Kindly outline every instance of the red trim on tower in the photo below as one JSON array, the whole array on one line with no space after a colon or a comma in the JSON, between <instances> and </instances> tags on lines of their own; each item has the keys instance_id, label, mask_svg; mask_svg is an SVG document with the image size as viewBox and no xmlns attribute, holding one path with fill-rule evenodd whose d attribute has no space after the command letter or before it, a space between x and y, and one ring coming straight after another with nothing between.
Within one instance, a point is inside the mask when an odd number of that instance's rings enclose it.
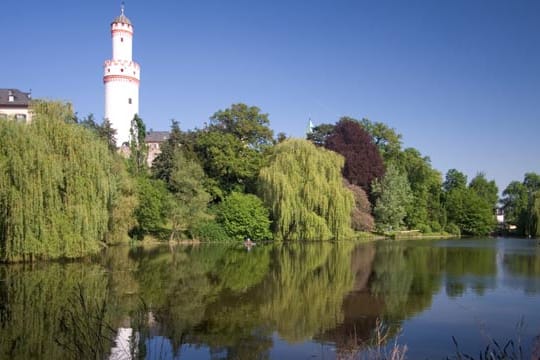
<instances>
[{"instance_id":1,"label":"red trim on tower","mask_svg":"<svg viewBox=\"0 0 540 360\"><path fill-rule=\"evenodd\" d=\"M111 35L120 34L126 34L132 36L133 36L133 31L129 31L124 29L112 29L111 31Z\"/></svg>"},{"instance_id":2,"label":"red trim on tower","mask_svg":"<svg viewBox=\"0 0 540 360\"><path fill-rule=\"evenodd\" d=\"M134 77L126 75L107 75L103 77L103 82L106 83L112 81L122 81L134 82L138 84L140 83L140 80Z\"/></svg>"}]
</instances>

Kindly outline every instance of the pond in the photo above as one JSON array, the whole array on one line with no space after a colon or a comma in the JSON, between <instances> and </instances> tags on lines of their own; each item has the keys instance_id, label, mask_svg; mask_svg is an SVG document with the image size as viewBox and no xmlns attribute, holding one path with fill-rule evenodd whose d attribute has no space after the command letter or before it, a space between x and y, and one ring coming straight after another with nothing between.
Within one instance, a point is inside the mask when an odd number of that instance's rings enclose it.
<instances>
[{"instance_id":1,"label":"pond","mask_svg":"<svg viewBox=\"0 0 540 360\"><path fill-rule=\"evenodd\" d=\"M393 344L406 345L408 359L443 359L457 355L454 336L461 352L475 356L495 339L502 347L510 340L519 341L527 359L540 347L540 248L535 240L498 238L425 241L383 241L365 244L343 243L261 244L252 247L213 245L144 248L113 247L95 259L81 262L0 266L0 359L136 358L147 359L356 359L379 343L386 352Z\"/></svg>"}]
</instances>

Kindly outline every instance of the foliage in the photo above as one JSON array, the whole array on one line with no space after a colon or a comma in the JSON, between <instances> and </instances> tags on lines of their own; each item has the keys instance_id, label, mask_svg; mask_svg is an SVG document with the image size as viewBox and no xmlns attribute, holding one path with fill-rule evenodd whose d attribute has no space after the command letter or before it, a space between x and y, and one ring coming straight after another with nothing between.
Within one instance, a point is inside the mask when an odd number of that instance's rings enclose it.
<instances>
[{"instance_id":1,"label":"foliage","mask_svg":"<svg viewBox=\"0 0 540 360\"><path fill-rule=\"evenodd\" d=\"M145 176L141 176L137 178L137 191L139 203L134 212L138 225L136 231L138 236L158 230L165 225L170 206L170 198L164 181L151 179Z\"/></svg>"},{"instance_id":2,"label":"foliage","mask_svg":"<svg viewBox=\"0 0 540 360\"><path fill-rule=\"evenodd\" d=\"M95 133L97 137L106 143L111 151L112 152L117 152L116 141L116 135L117 131L113 128L111 123L108 119L104 119L101 125L96 122L93 114L89 114L89 115L78 122L82 126L86 128Z\"/></svg>"},{"instance_id":3,"label":"foliage","mask_svg":"<svg viewBox=\"0 0 540 360\"><path fill-rule=\"evenodd\" d=\"M484 173L480 172L471 180L469 184L469 188L476 192L482 199L484 199L494 210L496 206L498 201L498 188L494 180L488 181L486 178Z\"/></svg>"},{"instance_id":4,"label":"foliage","mask_svg":"<svg viewBox=\"0 0 540 360\"><path fill-rule=\"evenodd\" d=\"M216 112L210 119L210 130L216 130L221 133L230 134L237 138L241 143L246 144L255 149L259 150L264 147L272 144L273 132L269 127L269 123L268 114L264 114L260 113L260 109L254 106L247 106L246 104L239 103L232 104L230 108Z\"/></svg>"},{"instance_id":5,"label":"foliage","mask_svg":"<svg viewBox=\"0 0 540 360\"><path fill-rule=\"evenodd\" d=\"M403 221L406 215L406 211L412 199L412 195L408 181L405 175L401 174L392 164L387 169L385 176L380 180L375 180L372 187L374 195L377 199L374 208L374 213L376 221L376 225L379 230L386 231L392 231L399 230L403 224Z\"/></svg>"},{"instance_id":6,"label":"foliage","mask_svg":"<svg viewBox=\"0 0 540 360\"><path fill-rule=\"evenodd\" d=\"M445 177L445 180L443 184L443 188L445 192L449 192L456 189L462 189L466 188L467 184L467 176L455 169L449 169Z\"/></svg>"},{"instance_id":7,"label":"foliage","mask_svg":"<svg viewBox=\"0 0 540 360\"><path fill-rule=\"evenodd\" d=\"M217 223L214 219L208 220L200 221L194 224L191 229L191 238L197 239L205 241L216 242L225 242L230 240L229 236L221 224Z\"/></svg>"},{"instance_id":8,"label":"foliage","mask_svg":"<svg viewBox=\"0 0 540 360\"><path fill-rule=\"evenodd\" d=\"M407 215L404 220L408 228L421 230L429 227L433 229L441 229L440 223L443 211L441 200L441 189L442 181L441 174L432 168L429 157L423 157L419 151L413 148L407 148L400 153L398 163L400 171L406 174L411 190L413 198L406 210Z\"/></svg>"},{"instance_id":9,"label":"foliage","mask_svg":"<svg viewBox=\"0 0 540 360\"><path fill-rule=\"evenodd\" d=\"M506 222L517 226L517 230L520 235L529 236L536 236L540 235L540 175L533 173L526 173L523 182L512 181L503 192L503 197L502 202L505 213Z\"/></svg>"},{"instance_id":10,"label":"foliage","mask_svg":"<svg viewBox=\"0 0 540 360\"><path fill-rule=\"evenodd\" d=\"M492 231L495 225L495 219L491 205L483 198L479 196L476 192L469 188L456 188L445 194L445 206L448 218L448 222L456 224L459 228L462 234L473 235L487 235Z\"/></svg>"},{"instance_id":11,"label":"foliage","mask_svg":"<svg viewBox=\"0 0 540 360\"><path fill-rule=\"evenodd\" d=\"M461 232L459 226L454 223L450 223L446 225L445 230L447 232L454 235L459 236L461 235Z\"/></svg>"},{"instance_id":12,"label":"foliage","mask_svg":"<svg viewBox=\"0 0 540 360\"><path fill-rule=\"evenodd\" d=\"M245 194L234 192L227 196L216 208L217 220L224 228L229 237L239 240L243 240L246 236L252 239L261 240L268 240L272 238L272 234L270 230L271 222L269 218L269 211L264 205L261 199L254 195L250 194Z\"/></svg>"},{"instance_id":13,"label":"foliage","mask_svg":"<svg viewBox=\"0 0 540 360\"><path fill-rule=\"evenodd\" d=\"M327 137L325 144L326 148L334 151L344 156L345 160L345 164L343 170L343 176L352 184L360 186L369 194L371 193L370 187L372 182L384 174L384 167L381 156L377 148L373 143L369 135L358 123L347 118L342 118L336 125L332 134Z\"/></svg>"},{"instance_id":14,"label":"foliage","mask_svg":"<svg viewBox=\"0 0 540 360\"><path fill-rule=\"evenodd\" d=\"M223 133L211 130L207 130L200 133L197 139L196 150L206 174L213 181L207 182L207 190L215 199L221 199L227 195L230 191L250 192L254 192L256 180L260 169L263 164L263 154L260 152L244 144L241 140L231 133Z\"/></svg>"},{"instance_id":15,"label":"foliage","mask_svg":"<svg viewBox=\"0 0 540 360\"><path fill-rule=\"evenodd\" d=\"M321 124L319 125L314 127L312 131L312 132L307 135L307 140L308 140L314 143L315 145L323 147L325 146L326 140L329 135L333 133L335 126L334 124Z\"/></svg>"},{"instance_id":16,"label":"foliage","mask_svg":"<svg viewBox=\"0 0 540 360\"><path fill-rule=\"evenodd\" d=\"M174 162L168 185L169 190L172 195L172 200L170 212L170 217L172 225L170 240L172 240L178 235L182 233L186 233L194 224L209 217L206 215L207 205L210 200L210 196L205 190L203 184L205 175L201 167L196 161L187 159L181 151L176 151L174 155Z\"/></svg>"},{"instance_id":17,"label":"foliage","mask_svg":"<svg viewBox=\"0 0 540 360\"><path fill-rule=\"evenodd\" d=\"M129 175L124 159L115 154L115 160L112 166L111 173L114 174L115 184L117 191L113 194L109 208L109 214L108 231L105 238L106 244L114 244L129 241L129 235L137 225L135 210L138 206L138 199L135 179Z\"/></svg>"},{"instance_id":18,"label":"foliage","mask_svg":"<svg viewBox=\"0 0 540 360\"><path fill-rule=\"evenodd\" d=\"M197 134L194 132L185 132L181 131L178 121L172 119L171 124L171 128L168 139L160 145L160 152L154 160L152 164L151 170L153 177L169 183L175 162L175 154L180 151L187 159L194 160L197 158L194 152L194 145Z\"/></svg>"},{"instance_id":19,"label":"foliage","mask_svg":"<svg viewBox=\"0 0 540 360\"><path fill-rule=\"evenodd\" d=\"M271 210L276 240L324 240L332 238L342 239L350 236L350 216L354 203L353 195L343 186L340 172L345 160L340 155L324 149L318 148L307 140L289 139L275 146L269 165L261 170L259 178L263 200Z\"/></svg>"},{"instance_id":20,"label":"foliage","mask_svg":"<svg viewBox=\"0 0 540 360\"><path fill-rule=\"evenodd\" d=\"M81 257L98 251L109 227L110 212L116 192L116 181L118 174L112 174L113 157L105 145L97 140L88 130L73 124L67 124L64 120L73 115L69 104L39 102L34 111L34 121L27 126L11 122L0 122L0 137L2 144L0 148L0 261L34 260L38 258Z\"/></svg>"},{"instance_id":21,"label":"foliage","mask_svg":"<svg viewBox=\"0 0 540 360\"><path fill-rule=\"evenodd\" d=\"M396 132L395 129L389 127L385 124L380 122L373 122L366 118L363 118L360 123L365 131L370 135L375 145L376 145L385 161L386 162L395 162L399 155L401 150L401 145L402 135ZM358 120L352 119L350 119L356 121Z\"/></svg>"},{"instance_id":22,"label":"foliage","mask_svg":"<svg viewBox=\"0 0 540 360\"><path fill-rule=\"evenodd\" d=\"M373 217L371 214L371 205L367 196L366 192L359 186L350 184L347 180L343 179L345 187L350 190L353 194L355 202L355 205L352 211L351 220L351 225L354 230L359 231L373 231L375 223Z\"/></svg>"},{"instance_id":23,"label":"foliage","mask_svg":"<svg viewBox=\"0 0 540 360\"><path fill-rule=\"evenodd\" d=\"M130 155L130 167L131 173L136 175L145 173L147 169L147 159L148 151L147 146L145 142L146 132L146 127L142 119L136 114L135 115L131 122L130 131L130 139L129 143Z\"/></svg>"}]
</instances>

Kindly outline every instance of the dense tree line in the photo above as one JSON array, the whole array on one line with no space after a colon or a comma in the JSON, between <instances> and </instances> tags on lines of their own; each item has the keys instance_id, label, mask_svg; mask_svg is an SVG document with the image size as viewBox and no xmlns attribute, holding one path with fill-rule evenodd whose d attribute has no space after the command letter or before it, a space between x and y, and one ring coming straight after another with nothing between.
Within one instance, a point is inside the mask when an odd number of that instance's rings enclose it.
<instances>
[{"instance_id":1,"label":"dense tree line","mask_svg":"<svg viewBox=\"0 0 540 360\"><path fill-rule=\"evenodd\" d=\"M58 102L34 101L35 122L27 126L5 121L0 123L0 212L0 260L7 261L62 257L77 257L98 251L101 245L130 238L141 239L149 236L164 240L198 239L219 241L247 237L282 240L313 240L340 239L352 236L352 230L390 232L402 230L419 230L424 233L445 231L453 234L486 235L495 229L494 211L498 203L498 187L481 172L469 182L464 174L455 169L449 170L444 178L416 148L402 148L402 136L383 123L344 117L333 124L321 124L305 139L289 139L281 132L275 139L268 116L257 107L240 104L216 112L202 129L183 131L177 121L172 121L170 134L150 168L147 164L146 127L141 117L135 116L132 122L128 147L119 153L128 154L127 159L119 155L115 142L115 132L107 118L99 125L91 115L79 120L69 105ZM540 175L527 173L523 182L513 182L504 190L502 202L508 221L520 235L536 236L540 226Z\"/></svg>"},{"instance_id":2,"label":"dense tree line","mask_svg":"<svg viewBox=\"0 0 540 360\"><path fill-rule=\"evenodd\" d=\"M129 203L130 181L122 179L120 160L110 152L106 144L84 128L73 124L74 116L70 106L57 102L36 102L34 109L34 121L28 125L7 121L0 121L0 261L26 261L61 257L74 258L97 252L103 243L115 241L110 232L112 226L129 222L130 215L117 211L117 205Z\"/></svg>"}]
</instances>

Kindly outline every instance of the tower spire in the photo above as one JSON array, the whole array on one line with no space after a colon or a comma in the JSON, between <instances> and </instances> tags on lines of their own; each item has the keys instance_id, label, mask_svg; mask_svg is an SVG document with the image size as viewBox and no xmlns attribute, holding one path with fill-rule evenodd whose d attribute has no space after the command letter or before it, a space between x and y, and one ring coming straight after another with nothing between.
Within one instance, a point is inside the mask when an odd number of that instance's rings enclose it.
<instances>
[{"instance_id":1,"label":"tower spire","mask_svg":"<svg viewBox=\"0 0 540 360\"><path fill-rule=\"evenodd\" d=\"M125 6L125 2L123 0L121 3L121 15L124 15Z\"/></svg>"}]
</instances>

